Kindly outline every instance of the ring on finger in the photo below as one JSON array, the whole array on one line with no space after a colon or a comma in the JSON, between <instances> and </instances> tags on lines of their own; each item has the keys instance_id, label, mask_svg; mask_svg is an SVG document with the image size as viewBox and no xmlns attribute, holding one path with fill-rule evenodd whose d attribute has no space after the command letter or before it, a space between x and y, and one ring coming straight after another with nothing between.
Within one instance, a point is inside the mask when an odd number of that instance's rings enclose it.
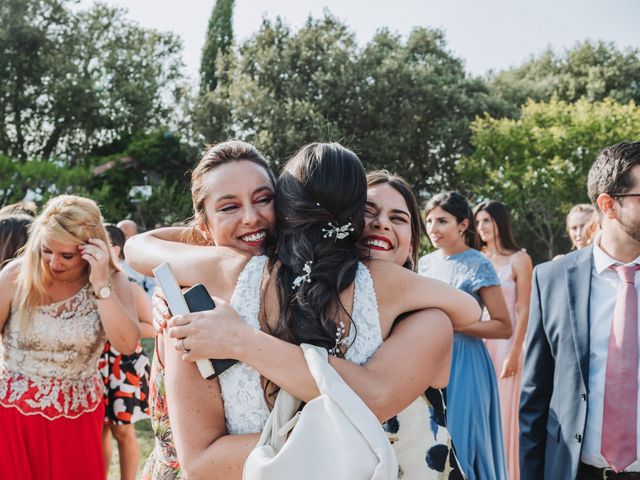
<instances>
[{"instance_id":1,"label":"ring on finger","mask_svg":"<svg viewBox=\"0 0 640 480\"><path fill-rule=\"evenodd\" d=\"M100 254L99 252L94 255L94 256L96 260L100 260L102 256L101 253Z\"/></svg>"},{"instance_id":2,"label":"ring on finger","mask_svg":"<svg viewBox=\"0 0 640 480\"><path fill-rule=\"evenodd\" d=\"M189 352L189 348L188 350L184 345L184 341L186 338L187 337L184 337L179 340L180 349L181 350L185 352Z\"/></svg>"}]
</instances>

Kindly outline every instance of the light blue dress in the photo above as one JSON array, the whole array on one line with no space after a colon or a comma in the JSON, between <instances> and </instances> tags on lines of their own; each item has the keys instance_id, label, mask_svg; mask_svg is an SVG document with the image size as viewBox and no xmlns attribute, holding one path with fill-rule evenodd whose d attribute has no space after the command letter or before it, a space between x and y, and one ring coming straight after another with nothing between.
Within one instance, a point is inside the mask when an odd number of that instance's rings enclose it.
<instances>
[{"instance_id":1,"label":"light blue dress","mask_svg":"<svg viewBox=\"0 0 640 480\"><path fill-rule=\"evenodd\" d=\"M493 364L482 339L455 332L454 336L451 373L446 395L447 407L447 425L455 446L459 461L469 480L506 480L507 476L497 383ZM472 295L483 306L479 293L479 289L500 284L499 279L490 261L474 248L455 255L445 256L438 250L419 259L419 274L443 281Z\"/></svg>"}]
</instances>

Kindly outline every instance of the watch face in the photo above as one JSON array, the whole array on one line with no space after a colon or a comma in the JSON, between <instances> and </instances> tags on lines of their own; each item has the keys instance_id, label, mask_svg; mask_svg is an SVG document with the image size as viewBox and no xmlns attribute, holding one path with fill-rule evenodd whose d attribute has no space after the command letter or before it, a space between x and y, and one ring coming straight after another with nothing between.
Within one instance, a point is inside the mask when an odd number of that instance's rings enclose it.
<instances>
[{"instance_id":1,"label":"watch face","mask_svg":"<svg viewBox=\"0 0 640 480\"><path fill-rule=\"evenodd\" d=\"M102 299L108 299L111 294L111 288L108 286L104 286L99 289L98 296Z\"/></svg>"}]
</instances>

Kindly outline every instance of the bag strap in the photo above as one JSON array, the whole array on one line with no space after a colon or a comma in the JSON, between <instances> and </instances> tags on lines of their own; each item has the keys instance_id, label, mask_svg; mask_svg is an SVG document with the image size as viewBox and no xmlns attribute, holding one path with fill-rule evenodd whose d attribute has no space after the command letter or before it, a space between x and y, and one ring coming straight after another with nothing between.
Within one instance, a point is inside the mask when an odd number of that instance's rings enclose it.
<instances>
[{"instance_id":1,"label":"bag strap","mask_svg":"<svg viewBox=\"0 0 640 480\"><path fill-rule=\"evenodd\" d=\"M397 460L387 437L380 422L370 409L356 393L350 388L328 362L328 355L326 349L308 344L301 344L308 366L321 394L329 396L340 408L362 435L379 458L379 464L375 471L384 472L397 469Z\"/></svg>"},{"instance_id":2,"label":"bag strap","mask_svg":"<svg viewBox=\"0 0 640 480\"><path fill-rule=\"evenodd\" d=\"M278 393L272 410L268 417L257 445L271 445L274 449L279 450L282 448L287 438L287 434L281 432L282 427L292 420L296 414L302 402L281 388Z\"/></svg>"}]
</instances>

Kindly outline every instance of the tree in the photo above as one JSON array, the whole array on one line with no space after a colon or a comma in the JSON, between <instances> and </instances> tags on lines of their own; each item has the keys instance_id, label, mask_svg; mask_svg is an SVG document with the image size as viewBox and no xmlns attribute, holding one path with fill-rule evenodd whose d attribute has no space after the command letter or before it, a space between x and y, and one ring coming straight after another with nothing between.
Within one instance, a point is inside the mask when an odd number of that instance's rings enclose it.
<instances>
[{"instance_id":1,"label":"tree","mask_svg":"<svg viewBox=\"0 0 640 480\"><path fill-rule=\"evenodd\" d=\"M369 168L388 167L414 181L419 192L438 189L453 182L452 166L457 158L470 151L470 121L485 110L499 116L504 107L492 97L483 80L466 76L462 61L454 57L447 49L443 31L416 28L407 38L382 30L363 48L359 47L350 28L328 13L320 19L309 18L300 30L294 31L279 18L274 21L265 20L257 33L239 46L234 56L227 56L228 68L225 72L233 81L219 83L215 92L205 97L210 123L208 141L217 141L233 135L256 144L277 166L304 144L313 141L340 141L356 151Z\"/></svg>"},{"instance_id":2,"label":"tree","mask_svg":"<svg viewBox=\"0 0 640 480\"><path fill-rule=\"evenodd\" d=\"M73 165L98 146L129 137L138 131L156 127L166 122L171 115L176 94L181 93L182 63L179 57L181 46L176 36L145 29L126 19L124 11L98 3L84 12L69 9L72 0L6 0L0 8L0 151L22 161L35 157L47 159L55 158Z\"/></svg>"},{"instance_id":3,"label":"tree","mask_svg":"<svg viewBox=\"0 0 640 480\"><path fill-rule=\"evenodd\" d=\"M589 201L586 191L588 170L602 148L626 139L637 139L640 132L640 108L633 102L623 105L609 99L599 102L592 102L582 99L573 104L554 99L549 102L529 102L520 110L519 119L497 119L487 115L472 124L474 153L458 162L457 169L463 188L478 200L489 198L503 201L511 210L517 235L536 260L548 259L570 248L565 233L565 217L571 205Z\"/></svg>"},{"instance_id":4,"label":"tree","mask_svg":"<svg viewBox=\"0 0 640 480\"><path fill-rule=\"evenodd\" d=\"M600 101L609 96L622 104L632 100L640 104L640 48L619 50L613 43L585 41L566 51L559 54L549 49L518 67L502 71L490 77L491 88L502 98L517 108L529 99L536 101L548 101L554 96L562 100L573 102L583 97L593 101Z\"/></svg>"},{"instance_id":5,"label":"tree","mask_svg":"<svg viewBox=\"0 0 640 480\"><path fill-rule=\"evenodd\" d=\"M23 200L27 196L43 202L56 195L67 193L73 193L81 195L89 195L88 187L91 177L91 171L85 167L66 168L61 162L34 160L22 162L4 155L0 154L0 207Z\"/></svg>"},{"instance_id":6,"label":"tree","mask_svg":"<svg viewBox=\"0 0 640 480\"><path fill-rule=\"evenodd\" d=\"M90 194L100 205L104 216L115 221L128 216L136 217L143 227L152 227L157 223L169 223L189 217L191 209L189 170L195 166L197 155L195 149L184 143L178 135L164 131L137 134L123 149L106 156L91 159L94 165L92 178L86 183ZM134 187L145 187L152 195L132 194Z\"/></svg>"},{"instance_id":7,"label":"tree","mask_svg":"<svg viewBox=\"0 0 640 480\"><path fill-rule=\"evenodd\" d=\"M234 0L216 0L209 22L208 28L202 55L200 71L201 81L201 94L215 90L218 82L217 67L217 60L219 56L229 53L233 42L233 28L232 24L234 4Z\"/></svg>"}]
</instances>

